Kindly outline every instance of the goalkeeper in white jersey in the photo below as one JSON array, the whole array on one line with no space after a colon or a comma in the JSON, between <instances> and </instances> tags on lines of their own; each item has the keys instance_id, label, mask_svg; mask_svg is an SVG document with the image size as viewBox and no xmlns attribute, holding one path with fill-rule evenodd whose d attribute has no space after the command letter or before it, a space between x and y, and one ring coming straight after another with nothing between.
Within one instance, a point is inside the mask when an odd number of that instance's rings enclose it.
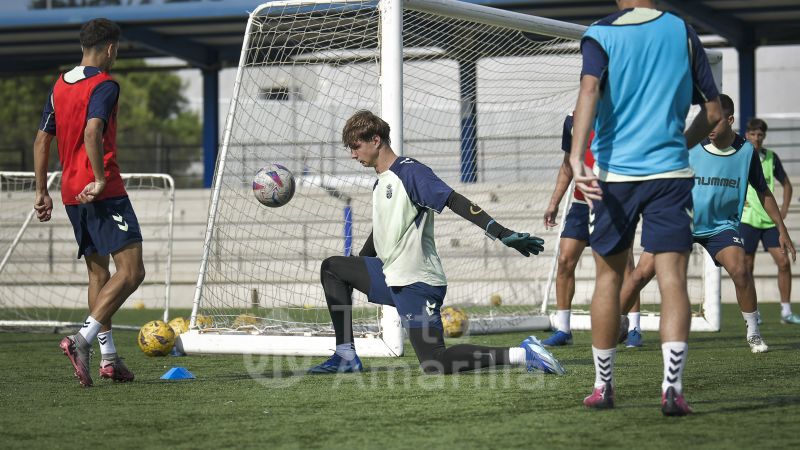
<instances>
[{"instance_id":1,"label":"goalkeeper in white jersey","mask_svg":"<svg viewBox=\"0 0 800 450\"><path fill-rule=\"evenodd\" d=\"M321 280L336 336L336 351L329 359L310 369L308 373L362 372L363 367L357 355L352 332L352 289L365 293L371 303L395 306L424 372L447 374L501 365L525 365L529 371L563 374L564 370L558 361L532 336L524 340L519 347L491 347L463 344L445 348L440 312L447 289L447 283L434 240L434 213L440 213L446 206L482 229L487 236L517 250L526 257L543 251L543 240L527 233L517 233L500 225L478 206L453 190L423 164L411 158L397 156L391 148L389 124L369 111L358 111L345 123L342 139L351 152L351 157L366 167L374 168L379 178L373 187L373 229L358 257L336 256L325 259L321 267Z\"/></svg>"}]
</instances>

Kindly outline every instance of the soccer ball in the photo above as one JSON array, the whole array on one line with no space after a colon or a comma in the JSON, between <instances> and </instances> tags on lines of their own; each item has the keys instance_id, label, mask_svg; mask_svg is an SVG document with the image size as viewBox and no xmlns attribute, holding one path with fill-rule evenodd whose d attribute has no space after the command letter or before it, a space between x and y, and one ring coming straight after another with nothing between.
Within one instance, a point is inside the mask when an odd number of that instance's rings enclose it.
<instances>
[{"instance_id":1,"label":"soccer ball","mask_svg":"<svg viewBox=\"0 0 800 450\"><path fill-rule=\"evenodd\" d=\"M468 315L461 308L455 307L446 307L441 310L441 316L443 327L445 337L459 337L467 333L469 325Z\"/></svg>"},{"instance_id":2,"label":"soccer ball","mask_svg":"<svg viewBox=\"0 0 800 450\"><path fill-rule=\"evenodd\" d=\"M241 328L248 328L253 327L257 324L259 320L256 316L249 314L241 314L234 320L232 324L232 328L236 329Z\"/></svg>"},{"instance_id":3,"label":"soccer ball","mask_svg":"<svg viewBox=\"0 0 800 450\"><path fill-rule=\"evenodd\" d=\"M262 204L269 207L279 207L288 203L293 197L295 190L295 181L292 173L285 167L279 164L270 163L260 169L255 175L253 179L252 186L253 192L257 200Z\"/></svg>"},{"instance_id":4,"label":"soccer ball","mask_svg":"<svg viewBox=\"0 0 800 450\"><path fill-rule=\"evenodd\" d=\"M187 332L189 328L189 321L182 317L178 317L169 321L168 325L172 328L176 336L181 334Z\"/></svg>"},{"instance_id":5,"label":"soccer ball","mask_svg":"<svg viewBox=\"0 0 800 450\"><path fill-rule=\"evenodd\" d=\"M208 328L212 328L214 322L212 317L198 314L195 319L195 323L198 328L203 329Z\"/></svg>"},{"instance_id":6,"label":"soccer ball","mask_svg":"<svg viewBox=\"0 0 800 450\"><path fill-rule=\"evenodd\" d=\"M163 356L168 355L174 346L176 335L172 328L166 323L160 320L155 320L145 324L140 330L137 341L140 348L147 356Z\"/></svg>"}]
</instances>

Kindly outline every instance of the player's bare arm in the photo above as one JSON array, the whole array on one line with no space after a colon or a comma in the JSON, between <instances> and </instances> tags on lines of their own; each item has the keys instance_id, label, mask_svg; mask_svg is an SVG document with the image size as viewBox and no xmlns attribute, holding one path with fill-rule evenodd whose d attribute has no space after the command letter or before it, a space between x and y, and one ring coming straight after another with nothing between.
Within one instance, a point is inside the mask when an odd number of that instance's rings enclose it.
<instances>
[{"instance_id":1,"label":"player's bare arm","mask_svg":"<svg viewBox=\"0 0 800 450\"><path fill-rule=\"evenodd\" d=\"M796 251L792 240L784 223L782 211L778 207L777 203L772 193L768 189L767 191L759 193L759 198L763 206L765 211L769 216L771 220L775 223L779 233L779 242L781 251L788 255L791 255L792 261L796 261Z\"/></svg>"},{"instance_id":2,"label":"player's bare arm","mask_svg":"<svg viewBox=\"0 0 800 450\"><path fill-rule=\"evenodd\" d=\"M557 225L556 219L560 203L572 179L572 171L569 160L570 155L565 152L563 161L558 174L555 187L548 206L544 214L544 226L547 228L551 228Z\"/></svg>"},{"instance_id":3,"label":"player's bare arm","mask_svg":"<svg viewBox=\"0 0 800 450\"><path fill-rule=\"evenodd\" d=\"M487 236L494 240L499 238L504 245L515 249L528 258L532 254L537 255L544 250L543 244L545 240L527 233L521 233L515 232L501 225L497 222L479 206L462 195L454 191L448 197L447 205L451 210L463 218L482 228Z\"/></svg>"},{"instance_id":4,"label":"player's bare arm","mask_svg":"<svg viewBox=\"0 0 800 450\"><path fill-rule=\"evenodd\" d=\"M92 118L87 121L84 135L86 151L95 179L95 181L89 183L76 198L82 203L88 203L95 200L104 190L106 183L103 156L103 135L105 123L102 119Z\"/></svg>"},{"instance_id":5,"label":"player's bare arm","mask_svg":"<svg viewBox=\"0 0 800 450\"><path fill-rule=\"evenodd\" d=\"M598 101L600 97L599 84L599 79L588 74L581 77L579 94L574 114L573 131L573 136L570 157L570 164L576 189L582 190L588 203L592 207L592 200L600 200L603 196L595 175L585 163L585 154L592 126L591 122L595 116Z\"/></svg>"},{"instance_id":6,"label":"player's bare arm","mask_svg":"<svg viewBox=\"0 0 800 450\"><path fill-rule=\"evenodd\" d=\"M792 184L789 179L788 175L785 175L783 181L781 181L782 186L783 190L783 201L780 209L781 217L785 219L788 215L789 207L793 193L793 188Z\"/></svg>"},{"instance_id":7,"label":"player's bare arm","mask_svg":"<svg viewBox=\"0 0 800 450\"><path fill-rule=\"evenodd\" d=\"M36 190L34 208L36 212L37 218L41 222L45 222L51 219L53 204L47 188L47 171L50 145L54 136L39 129L34 142L34 166L36 181Z\"/></svg>"},{"instance_id":8,"label":"player's bare arm","mask_svg":"<svg viewBox=\"0 0 800 450\"><path fill-rule=\"evenodd\" d=\"M720 102L718 97L715 98L699 105L701 110L684 133L686 141L687 147L691 149L705 139L721 120L724 120Z\"/></svg>"}]
</instances>

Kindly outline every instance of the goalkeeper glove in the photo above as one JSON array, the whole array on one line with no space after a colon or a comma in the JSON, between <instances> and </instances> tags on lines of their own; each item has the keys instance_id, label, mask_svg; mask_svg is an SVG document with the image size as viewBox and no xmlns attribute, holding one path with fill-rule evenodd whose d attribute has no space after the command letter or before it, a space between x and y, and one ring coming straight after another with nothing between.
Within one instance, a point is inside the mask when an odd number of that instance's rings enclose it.
<instances>
[{"instance_id":1,"label":"goalkeeper glove","mask_svg":"<svg viewBox=\"0 0 800 450\"><path fill-rule=\"evenodd\" d=\"M543 244L544 240L538 237L530 235L529 233L524 233L512 232L511 234L501 239L501 242L507 246L515 249L520 252L523 256L528 257L532 254L537 255L544 250Z\"/></svg>"}]
</instances>

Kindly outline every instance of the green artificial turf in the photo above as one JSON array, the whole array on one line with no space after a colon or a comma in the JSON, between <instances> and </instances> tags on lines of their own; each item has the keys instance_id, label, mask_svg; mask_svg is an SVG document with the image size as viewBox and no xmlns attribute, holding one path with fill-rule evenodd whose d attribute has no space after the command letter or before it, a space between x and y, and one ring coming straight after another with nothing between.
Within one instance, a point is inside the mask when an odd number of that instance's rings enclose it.
<instances>
[{"instance_id":1,"label":"green artificial turf","mask_svg":"<svg viewBox=\"0 0 800 450\"><path fill-rule=\"evenodd\" d=\"M692 333L684 382L686 395L697 414L682 418L664 418L660 412L661 352L656 333L644 332L645 346L637 349L619 348L616 368L617 408L607 411L586 410L580 402L590 392L594 377L589 332L574 332L574 345L553 350L569 371L565 377L527 373L522 367L451 376L422 376L410 346L402 359L364 359L366 373L331 376L307 376L303 371L323 358L234 356L145 357L137 348L134 331L114 331L117 348L137 377L133 383L118 384L98 379L96 358L91 365L95 388L79 388L67 358L58 350L58 334L0 333L0 435L4 449L23 448L450 448L798 448L800 444L800 327L779 324L777 304L762 305L763 335L771 350L765 354L751 354L744 338L744 324L735 305L724 305L722 333ZM515 346L526 336L521 333L451 339L447 342ZM114 319L119 323L142 322L159 318L161 312L124 310ZM198 378L187 381L162 381L158 378L172 366L186 367Z\"/></svg>"}]
</instances>

